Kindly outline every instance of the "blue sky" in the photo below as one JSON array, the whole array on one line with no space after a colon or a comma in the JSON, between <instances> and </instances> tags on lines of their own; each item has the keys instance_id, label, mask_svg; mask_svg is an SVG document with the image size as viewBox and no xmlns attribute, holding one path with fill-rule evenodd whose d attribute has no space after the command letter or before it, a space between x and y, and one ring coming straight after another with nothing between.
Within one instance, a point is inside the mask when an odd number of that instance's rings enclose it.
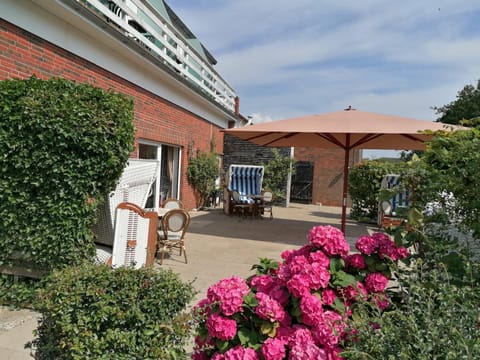
<instances>
[{"instance_id":1,"label":"blue sky","mask_svg":"<svg viewBox=\"0 0 480 360\"><path fill-rule=\"evenodd\" d=\"M410 0L396 1L374 0L292 0L166 0L169 4L218 61L216 69L225 80L233 86L240 98L240 109L243 115L253 116L255 122L284 119L297 116L341 110L350 105L360 110L404 116L433 121L438 117L430 107L444 105L454 100L457 93L467 84L475 84L480 78L480 0Z\"/></svg>"}]
</instances>

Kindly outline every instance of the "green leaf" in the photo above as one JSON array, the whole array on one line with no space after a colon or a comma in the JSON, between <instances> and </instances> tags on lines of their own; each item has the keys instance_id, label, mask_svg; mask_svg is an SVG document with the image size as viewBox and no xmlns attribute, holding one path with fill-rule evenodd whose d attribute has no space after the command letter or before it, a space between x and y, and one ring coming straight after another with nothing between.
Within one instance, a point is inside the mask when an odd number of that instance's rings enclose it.
<instances>
[{"instance_id":1,"label":"green leaf","mask_svg":"<svg viewBox=\"0 0 480 360\"><path fill-rule=\"evenodd\" d=\"M333 258L330 258L330 265L329 270L330 268L330 273L333 274L344 269L345 265L344 260L340 258L335 257L331 257Z\"/></svg>"},{"instance_id":2,"label":"green leaf","mask_svg":"<svg viewBox=\"0 0 480 360\"><path fill-rule=\"evenodd\" d=\"M277 322L273 322L264 321L263 323L262 321L260 328L260 332L261 334L266 335L270 337L275 337L276 333L276 329L279 327L279 323Z\"/></svg>"},{"instance_id":3,"label":"green leaf","mask_svg":"<svg viewBox=\"0 0 480 360\"><path fill-rule=\"evenodd\" d=\"M258 305L258 301L255 297L254 293L250 292L245 295L244 294L243 300L245 304L251 308L255 307Z\"/></svg>"},{"instance_id":4,"label":"green leaf","mask_svg":"<svg viewBox=\"0 0 480 360\"><path fill-rule=\"evenodd\" d=\"M355 277L354 276L343 271L338 271L332 275L332 279L331 282L333 287L346 287L350 285L356 285L357 281Z\"/></svg>"}]
</instances>

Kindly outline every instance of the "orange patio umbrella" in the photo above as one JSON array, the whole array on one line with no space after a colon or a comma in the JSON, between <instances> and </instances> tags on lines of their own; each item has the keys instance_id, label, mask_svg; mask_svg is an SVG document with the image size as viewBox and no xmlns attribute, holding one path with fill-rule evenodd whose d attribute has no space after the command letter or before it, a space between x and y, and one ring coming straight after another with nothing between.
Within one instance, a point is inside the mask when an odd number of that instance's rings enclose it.
<instances>
[{"instance_id":1,"label":"orange patio umbrella","mask_svg":"<svg viewBox=\"0 0 480 360\"><path fill-rule=\"evenodd\" d=\"M341 230L345 233L349 162L350 151L356 149L424 150L426 146L425 142L433 138L433 131L453 129L450 124L448 129L445 124L402 117L355 110L350 107L343 111L312 115L270 122L224 130L227 133L262 146L279 147L306 147L329 148L344 148L344 159Z\"/></svg>"}]
</instances>

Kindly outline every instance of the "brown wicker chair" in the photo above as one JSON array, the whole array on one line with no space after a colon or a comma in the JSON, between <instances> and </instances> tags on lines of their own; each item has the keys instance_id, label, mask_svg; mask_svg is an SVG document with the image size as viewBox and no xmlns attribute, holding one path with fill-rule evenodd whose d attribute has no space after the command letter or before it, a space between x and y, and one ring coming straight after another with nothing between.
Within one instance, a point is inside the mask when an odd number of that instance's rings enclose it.
<instances>
[{"instance_id":1,"label":"brown wicker chair","mask_svg":"<svg viewBox=\"0 0 480 360\"><path fill-rule=\"evenodd\" d=\"M169 198L165 200L162 205L163 208L176 209L183 209L183 203L179 200L173 198Z\"/></svg>"},{"instance_id":2,"label":"brown wicker chair","mask_svg":"<svg viewBox=\"0 0 480 360\"><path fill-rule=\"evenodd\" d=\"M265 211L270 213L270 219L273 219L273 193L270 191L264 191L262 195L262 199L260 203L257 205L258 209L258 213L262 215L265 215Z\"/></svg>"},{"instance_id":3,"label":"brown wicker chair","mask_svg":"<svg viewBox=\"0 0 480 360\"><path fill-rule=\"evenodd\" d=\"M167 251L171 251L174 247L180 250L180 257L184 253L185 263L188 263L185 244L185 235L190 222L190 215L185 209L172 209L165 214L162 219L162 228L157 231L158 237L158 250L161 251L160 258L160 264L163 263L164 256Z\"/></svg>"}]
</instances>

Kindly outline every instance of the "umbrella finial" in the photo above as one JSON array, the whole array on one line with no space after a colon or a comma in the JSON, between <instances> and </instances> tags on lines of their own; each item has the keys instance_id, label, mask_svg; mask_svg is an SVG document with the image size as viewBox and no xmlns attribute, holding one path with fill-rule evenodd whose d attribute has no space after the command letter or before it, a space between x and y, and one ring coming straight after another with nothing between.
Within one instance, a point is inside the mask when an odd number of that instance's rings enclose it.
<instances>
[{"instance_id":1,"label":"umbrella finial","mask_svg":"<svg viewBox=\"0 0 480 360\"><path fill-rule=\"evenodd\" d=\"M348 107L343 110L348 111L355 110L357 109L353 108L350 104Z\"/></svg>"}]
</instances>

